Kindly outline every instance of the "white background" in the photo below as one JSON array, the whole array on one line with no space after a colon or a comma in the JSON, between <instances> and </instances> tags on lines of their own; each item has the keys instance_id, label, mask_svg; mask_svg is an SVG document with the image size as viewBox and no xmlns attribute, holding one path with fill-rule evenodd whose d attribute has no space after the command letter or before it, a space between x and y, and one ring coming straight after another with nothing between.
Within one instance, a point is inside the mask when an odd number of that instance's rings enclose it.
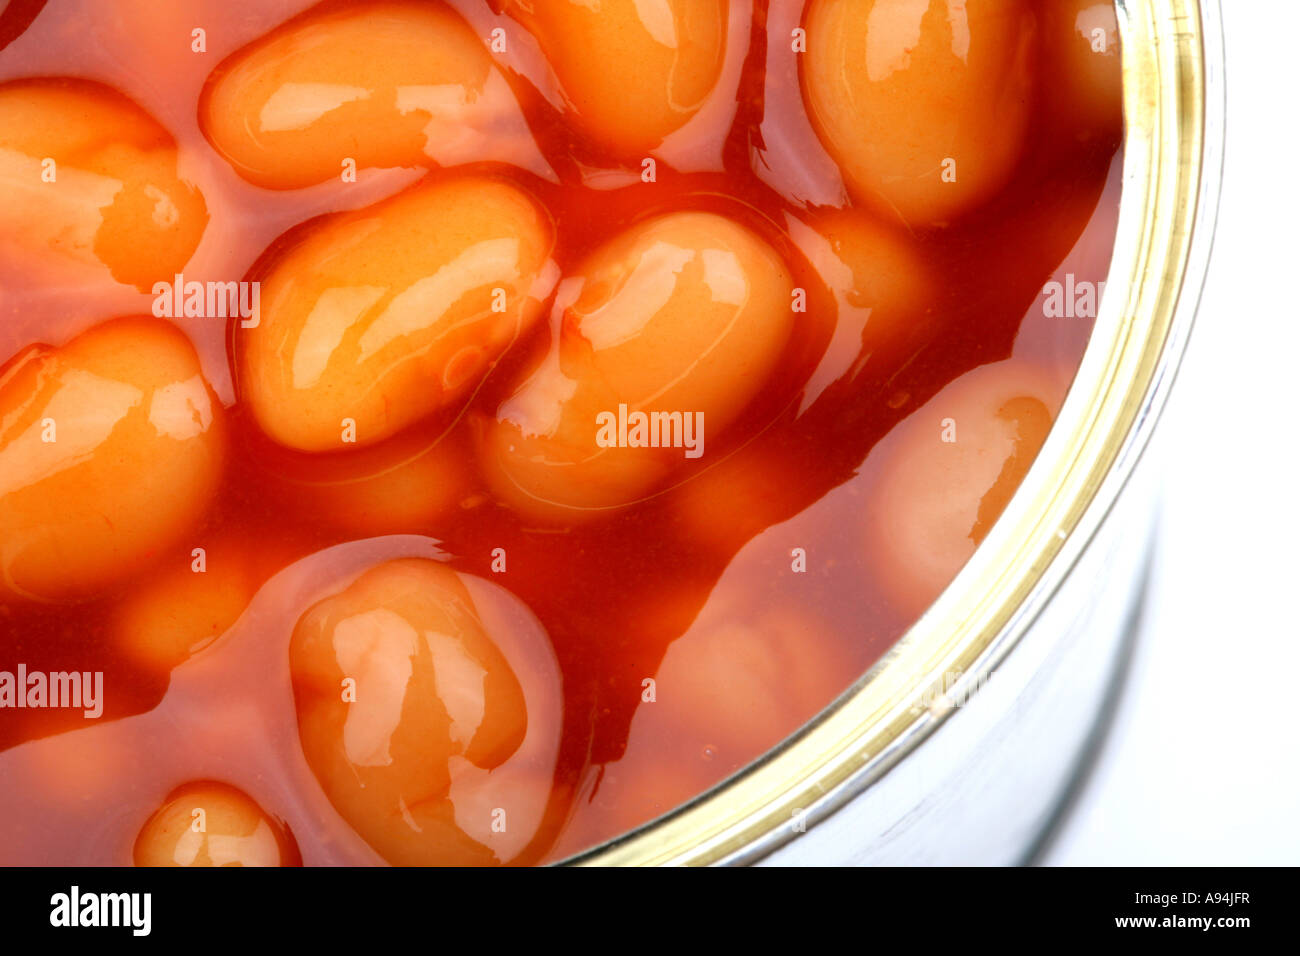
<instances>
[{"instance_id":1,"label":"white background","mask_svg":"<svg viewBox=\"0 0 1300 956\"><path fill-rule=\"evenodd\" d=\"M1222 0L1227 50L1227 144L1219 226L1204 299L1186 358L1154 447L1164 471L1162 525L1149 612L1128 686L1099 765L1045 863L1143 865L1300 864L1300 501L1300 169L1300 77L1300 4L1292 0Z\"/></svg>"}]
</instances>

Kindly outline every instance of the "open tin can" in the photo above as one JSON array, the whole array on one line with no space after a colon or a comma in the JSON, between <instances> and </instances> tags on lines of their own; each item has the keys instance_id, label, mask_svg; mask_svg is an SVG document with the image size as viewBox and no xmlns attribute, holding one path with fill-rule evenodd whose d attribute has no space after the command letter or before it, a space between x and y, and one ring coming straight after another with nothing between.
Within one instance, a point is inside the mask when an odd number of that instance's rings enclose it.
<instances>
[{"instance_id":1,"label":"open tin can","mask_svg":"<svg viewBox=\"0 0 1300 956\"><path fill-rule=\"evenodd\" d=\"M1221 20L1216 0L1118 0L1123 55L1125 148L1119 225L1105 298L1080 369L1046 445L996 526L942 596L873 668L816 719L760 760L688 805L574 860L589 865L753 863L802 864L1008 864L1031 861L1043 843L1099 737L1128 656L1141 606L1158 486L1158 465L1143 455L1172 383L1192 322L1211 248L1219 187L1224 121Z\"/></svg>"}]
</instances>

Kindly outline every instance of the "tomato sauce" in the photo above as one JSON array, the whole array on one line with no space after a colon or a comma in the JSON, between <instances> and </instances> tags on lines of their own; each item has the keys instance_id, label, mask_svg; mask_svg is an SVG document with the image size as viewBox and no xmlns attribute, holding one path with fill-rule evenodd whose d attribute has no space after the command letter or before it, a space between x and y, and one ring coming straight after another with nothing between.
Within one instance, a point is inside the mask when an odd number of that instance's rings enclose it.
<instances>
[{"instance_id":1,"label":"tomato sauce","mask_svg":"<svg viewBox=\"0 0 1300 956\"><path fill-rule=\"evenodd\" d=\"M533 863L560 859L643 823L710 787L769 750L853 684L912 623L918 608L895 599L868 526L879 519L881 487L896 464L885 443L917 411L974 368L1013 360L1036 369L1052 417L1079 363L1096 313L1063 316L1047 306L1052 285L1104 282L1115 232L1122 154L1117 101L1104 123L1085 122L1053 49L1045 3L1027 3L1039 30L1023 142L1006 183L946 224L902 224L857 200L808 115L796 32L807 19L802 2L730 3L716 83L691 118L652 149L622 153L569 120L566 93L521 19L476 0L449 2L491 54L528 123L525 163L471 160L451 168L370 168L297 189L269 189L244 180L204 134L199 106L218 64L313 6L304 0L50 2L11 40L12 25L34 6L11 2L0 16L0 84L27 77L80 77L125 95L176 139L178 175L201 192L209 219L183 273L187 281L258 280L332 213L360 209L449 175L488 175L532 197L552 222L557 273L569 276L614 237L655 217L683 211L719 213L774 248L804 298L790 339L754 397L703 454L627 506L569 521L525 513L500 501L473 460L477 440L562 330L549 305L495 362L478 389L389 439L320 453L286 448L265 436L240 398L238 320L176 316L224 410L228 439L222 486L182 540L148 557L148 569L82 601L45 603L0 594L0 670L103 672L103 716L88 721L77 708L0 709L0 861L6 863L127 864L139 830L176 787L207 779L242 790L292 834L304 864L385 862L335 810L302 752L288 644L302 613L380 560L434 558L467 577L486 630L510 653L535 739L509 779L541 778L546 806L527 810L526 832L493 862ZM37 342L59 347L111 316L151 314L154 294L100 277L55 278L12 256L0 261L0 360ZM166 584L157 605L208 623L167 648L137 654L144 589L187 572L203 547L215 593ZM834 253L859 240L891 262L883 310L855 295ZM431 465L447 500L422 509L423 478L363 484L455 442L446 464ZM828 216L864 212L878 236L827 242ZM938 441L944 413L925 423ZM753 708L742 733L734 714Z\"/></svg>"}]
</instances>

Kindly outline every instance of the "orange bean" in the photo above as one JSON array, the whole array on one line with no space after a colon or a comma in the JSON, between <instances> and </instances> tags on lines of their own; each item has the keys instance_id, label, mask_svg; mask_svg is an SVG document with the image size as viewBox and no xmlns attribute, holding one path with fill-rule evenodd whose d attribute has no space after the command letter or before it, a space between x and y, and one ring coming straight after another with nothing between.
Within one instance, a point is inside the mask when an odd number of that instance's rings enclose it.
<instances>
[{"instance_id":1,"label":"orange bean","mask_svg":"<svg viewBox=\"0 0 1300 956\"><path fill-rule=\"evenodd\" d=\"M161 673L171 669L216 640L235 624L272 570L243 534L195 534L179 548L172 550L146 578L114 610L113 638L124 655L133 662Z\"/></svg>"},{"instance_id":2,"label":"orange bean","mask_svg":"<svg viewBox=\"0 0 1300 956\"><path fill-rule=\"evenodd\" d=\"M290 471L282 468L271 479L286 506L305 514L317 525L326 524L357 537L434 531L438 521L453 513L472 492L469 455L464 433L458 428L431 444L424 435L399 436L381 444L326 460L317 455Z\"/></svg>"},{"instance_id":3,"label":"orange bean","mask_svg":"<svg viewBox=\"0 0 1300 956\"><path fill-rule=\"evenodd\" d=\"M725 0L658 0L652 4L633 0L608 0L594 5L583 0L510 0L504 7L535 34L561 84L575 124L604 148L626 154L651 149L692 117L718 82L724 56L728 13Z\"/></svg>"},{"instance_id":4,"label":"orange bean","mask_svg":"<svg viewBox=\"0 0 1300 956\"><path fill-rule=\"evenodd\" d=\"M1025 0L906 0L814 0L805 17L808 49L803 61L803 85L811 119L832 157L840 164L853 197L917 227L941 225L978 207L1006 185L1022 153L1033 96L1037 33L1034 13Z\"/></svg>"},{"instance_id":5,"label":"orange bean","mask_svg":"<svg viewBox=\"0 0 1300 956\"><path fill-rule=\"evenodd\" d=\"M717 783L780 742L813 717L854 680L856 669L825 642L827 626L812 609L767 606L758 614L741 602L726 599L719 605L707 605L694 625L670 645L654 679L654 701L642 700L634 716L623 758L605 766L595 793L576 802L573 820L556 849L554 858L581 851L668 812Z\"/></svg>"},{"instance_id":6,"label":"orange bean","mask_svg":"<svg viewBox=\"0 0 1300 956\"><path fill-rule=\"evenodd\" d=\"M681 464L703 455L708 445L739 416L766 384L793 329L790 273L775 251L756 234L718 214L694 212L668 214L631 228L593 252L575 273L582 290L563 312L558 342L480 433L482 464L496 494L525 515L572 519L627 505L650 493ZM625 442L621 420L625 415L646 415L647 428L640 434L630 416Z\"/></svg>"},{"instance_id":7,"label":"orange bean","mask_svg":"<svg viewBox=\"0 0 1300 956\"><path fill-rule=\"evenodd\" d=\"M835 329L825 354L808 387L817 391L843 375L854 375L861 361L881 350L904 344L908 332L927 311L935 283L923 259L908 236L858 212L848 211L824 216L812 224L825 242L805 251L834 296L838 307Z\"/></svg>"},{"instance_id":8,"label":"orange bean","mask_svg":"<svg viewBox=\"0 0 1300 956\"><path fill-rule=\"evenodd\" d=\"M812 717L849 684L855 673L841 665L825 638L829 628L814 609L786 607L765 608L759 615L742 601L714 599L688 631L670 645L656 676L655 720L673 728L670 735L686 758L714 767L709 784L771 748Z\"/></svg>"},{"instance_id":9,"label":"orange bean","mask_svg":"<svg viewBox=\"0 0 1300 956\"><path fill-rule=\"evenodd\" d=\"M533 771L518 772L509 760L523 745L529 720L524 692L513 668L483 624L472 598L458 574L434 560L407 558L376 565L343 590L319 602L301 617L291 638L290 657L301 741L306 758L330 801L363 838L389 861L399 865L486 865L509 861L513 853L496 845L520 848L522 835L509 829L511 817L528 815L519 805L541 806L550 794L550 777ZM486 781L504 776L511 781L508 802L493 806Z\"/></svg>"},{"instance_id":10,"label":"orange bean","mask_svg":"<svg viewBox=\"0 0 1300 956\"><path fill-rule=\"evenodd\" d=\"M426 182L376 205L329 218L272 262L262 281L259 326L235 331L240 390L261 429L278 443L303 451L337 451L375 443L473 394L500 355L539 318L553 278L550 260L554 232L545 212L523 191L497 179L475 176Z\"/></svg>"},{"instance_id":11,"label":"orange bean","mask_svg":"<svg viewBox=\"0 0 1300 956\"><path fill-rule=\"evenodd\" d=\"M1046 82L1046 93L1052 104L1050 112L1054 119L1068 129L1076 142L1119 137L1123 121L1123 99L1121 54L1114 0L1059 0L1046 5L1044 22L1045 62L1050 72Z\"/></svg>"},{"instance_id":12,"label":"orange bean","mask_svg":"<svg viewBox=\"0 0 1300 956\"><path fill-rule=\"evenodd\" d=\"M0 206L0 251L53 281L65 274L104 274L119 282L147 292L157 280L169 281L189 261L209 220L204 200L196 188L177 177L177 146L171 135L132 101L102 84L71 78L38 78L0 83L0 187L6 198Z\"/></svg>"},{"instance_id":13,"label":"orange bean","mask_svg":"<svg viewBox=\"0 0 1300 956\"><path fill-rule=\"evenodd\" d=\"M198 781L175 789L144 825L135 842L133 854L135 866L227 867L236 866L301 866L300 855L292 835L243 792L229 785L211 781Z\"/></svg>"},{"instance_id":14,"label":"orange bean","mask_svg":"<svg viewBox=\"0 0 1300 956\"><path fill-rule=\"evenodd\" d=\"M869 559L888 600L905 616L917 617L960 571L1009 502L1045 440L1065 390L1052 376L1017 359L980 367L958 378L897 426L872 454L882 471L866 514L871 515L867 534Z\"/></svg>"},{"instance_id":15,"label":"orange bean","mask_svg":"<svg viewBox=\"0 0 1300 956\"><path fill-rule=\"evenodd\" d=\"M59 348L33 345L14 358L0 376L0 591L43 600L70 600L92 596L142 571L165 549L175 546L202 514L220 482L225 446L224 410L203 378L193 346L171 323L150 318L124 318L101 323Z\"/></svg>"},{"instance_id":16,"label":"orange bean","mask_svg":"<svg viewBox=\"0 0 1300 956\"><path fill-rule=\"evenodd\" d=\"M246 180L271 189L291 189L342 176L347 158L360 167L391 167L435 164L445 166L486 159L513 160L531 167L535 149L513 93L482 41L456 13L442 3L380 2L309 12L233 54L213 71L200 102L201 126L209 141Z\"/></svg>"}]
</instances>

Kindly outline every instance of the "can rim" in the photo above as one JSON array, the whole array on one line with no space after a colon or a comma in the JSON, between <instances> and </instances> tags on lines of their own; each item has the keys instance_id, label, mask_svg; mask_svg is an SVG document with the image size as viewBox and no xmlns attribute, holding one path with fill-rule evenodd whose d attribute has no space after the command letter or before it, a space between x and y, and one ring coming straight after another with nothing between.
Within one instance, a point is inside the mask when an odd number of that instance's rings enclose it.
<instances>
[{"instance_id":1,"label":"can rim","mask_svg":"<svg viewBox=\"0 0 1300 956\"><path fill-rule=\"evenodd\" d=\"M933 605L866 674L796 735L721 784L660 819L572 859L580 865L623 865L745 863L761 858L845 804L887 773L952 715L955 703L995 671L1058 588L1106 517L1145 448L1171 386L1194 319L1212 243L1221 176L1224 102L1220 0L1116 0L1124 69L1125 153L1118 229L1105 298L1078 372L1048 440L1002 516L966 566Z\"/></svg>"}]
</instances>

